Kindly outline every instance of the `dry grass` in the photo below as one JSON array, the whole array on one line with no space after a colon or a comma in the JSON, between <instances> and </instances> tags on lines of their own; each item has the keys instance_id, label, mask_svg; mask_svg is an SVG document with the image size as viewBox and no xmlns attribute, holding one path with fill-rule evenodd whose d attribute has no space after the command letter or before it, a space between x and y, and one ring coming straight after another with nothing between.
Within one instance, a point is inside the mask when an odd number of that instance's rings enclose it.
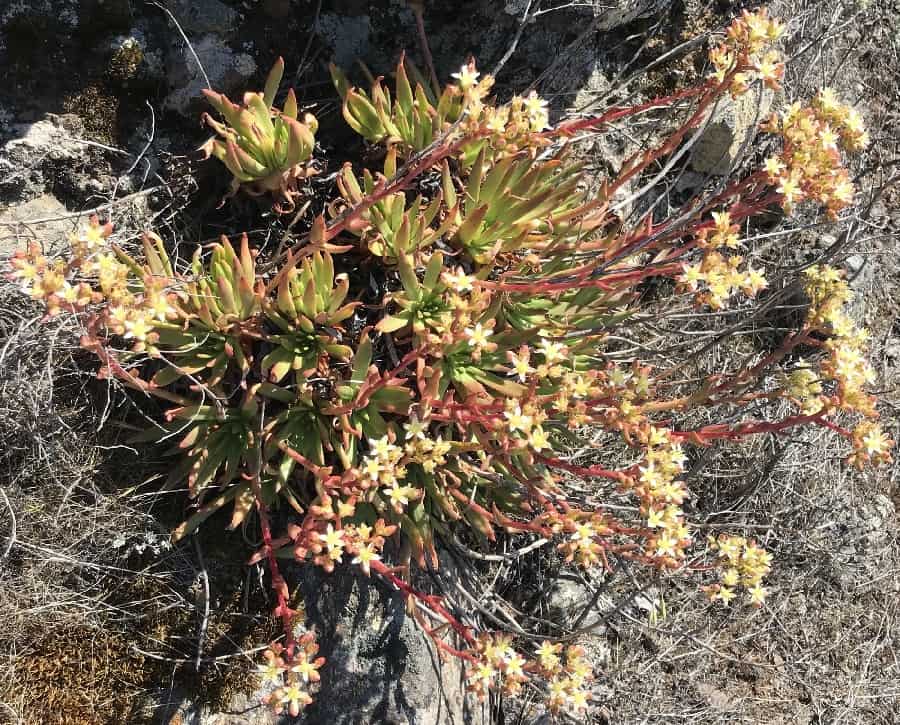
<instances>
[{"instance_id":1,"label":"dry grass","mask_svg":"<svg viewBox=\"0 0 900 725\"><path fill-rule=\"evenodd\" d=\"M192 549L171 549L167 532L180 504L160 499L151 486L138 486L158 467L137 458L109 421L127 416L126 398L91 377L91 360L77 348L77 332L61 319L38 325L38 311L5 282L0 282L0 558L0 722L88 725L154 722L189 692L211 706L225 707L235 693L253 689L253 648L271 635L268 606L242 562L247 550L240 536L210 543L204 560L213 583L210 603L202 601L201 567ZM203 618L207 619L203 641L197 636Z\"/></svg>"}]
</instances>

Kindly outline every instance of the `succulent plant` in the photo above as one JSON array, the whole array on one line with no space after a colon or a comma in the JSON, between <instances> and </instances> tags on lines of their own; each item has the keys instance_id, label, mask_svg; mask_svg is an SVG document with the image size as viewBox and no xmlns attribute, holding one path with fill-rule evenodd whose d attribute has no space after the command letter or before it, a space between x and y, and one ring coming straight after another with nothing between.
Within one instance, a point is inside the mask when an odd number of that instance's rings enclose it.
<instances>
[{"instance_id":1,"label":"succulent plant","mask_svg":"<svg viewBox=\"0 0 900 725\"><path fill-rule=\"evenodd\" d=\"M335 87L343 100L343 115L350 127L369 142L401 146L405 155L426 148L451 124L459 118L463 108L462 99L449 87L437 98L427 82L413 65L401 57L396 69L396 96L392 103L390 91L383 84L380 78L375 79L368 94L351 86L347 78L341 70L332 64L330 68ZM410 83L407 68L412 72L415 83L415 88Z\"/></svg>"},{"instance_id":2,"label":"succulent plant","mask_svg":"<svg viewBox=\"0 0 900 725\"><path fill-rule=\"evenodd\" d=\"M491 164L487 160L487 149L483 147L471 168L458 206L452 185L445 182L448 204L457 210L453 223L454 239L474 261L480 264L490 264L497 254L527 249L534 250L551 240L556 241L566 236L573 220L583 221L590 206L583 203L584 194L577 189L581 178L579 165L567 163L562 155L549 159L535 159L525 153L506 156Z\"/></svg>"},{"instance_id":3,"label":"succulent plant","mask_svg":"<svg viewBox=\"0 0 900 725\"><path fill-rule=\"evenodd\" d=\"M314 149L318 122L312 114L304 113L301 119L295 92L289 88L283 108L279 110L273 106L284 73L284 60L279 58L268 75L263 93L245 92L242 104L233 103L223 94L207 89L203 91L208 101L224 118L224 122L217 121L208 113L203 114L203 121L214 130L219 138L212 137L201 148L207 157L214 156L224 163L232 175L231 195L241 188L252 195L272 194L278 211L287 212L294 208L301 181L317 173L315 166L310 163Z\"/></svg>"},{"instance_id":4,"label":"succulent plant","mask_svg":"<svg viewBox=\"0 0 900 725\"><path fill-rule=\"evenodd\" d=\"M187 480L196 511L174 534L183 537L220 509L232 505L231 525L258 519L263 542L253 561L268 560L287 644L269 649L267 670L281 684L271 699L295 711L312 699L294 674L316 670L314 645L300 637L277 559L286 556L330 571L346 557L368 575L376 574L423 606L411 608L442 648L470 662L472 689L516 694L528 677L546 682L550 710L586 701L589 673L579 652L546 641L527 664L506 635L476 634L433 595L414 589L415 567L437 566L439 540L485 544L503 534L554 542L567 564L603 568L613 556L665 570L687 569L692 533L684 510L686 447L816 424L845 438L853 464L889 462L891 442L877 422L864 334L843 310L852 293L839 271L812 266L803 280L811 307L805 321L777 347L730 371L697 379L681 372L692 360L641 359L643 327L666 310L644 302L647 280L669 280L681 305L720 308L734 298L752 298L766 286L765 276L738 254L740 226L777 203L788 209L807 198L836 215L853 195L840 151L865 144L859 118L824 92L810 108L795 107L765 127L785 140L784 150L751 175L691 204L677 219L622 221L609 203L616 191L670 154L725 93L741 93L751 79L771 84L778 71L768 48L781 27L759 11L745 14L711 56L717 73L693 91L549 128L545 102L533 94L498 105L470 62L437 99L420 78L412 88L403 59L398 66L394 99L379 78L368 94L352 89L341 72L332 70L348 124L385 156L380 172L344 165L335 177L339 194L318 200L324 210L290 248L259 266L245 234L238 249L227 239L196 251L187 269L174 262L161 238L148 233L138 260L109 242L111 228L95 223L73 242L69 260L48 260L35 245L13 257L11 276L54 314L65 310L83 317L85 345L101 358L103 374L169 406L164 422L142 437L175 443L170 483ZM297 183L311 173L314 120L301 121L292 91L282 111L272 108L284 65L278 62L262 94L248 93L240 107L219 94L206 93L227 123L207 119L220 136L207 145L251 194L272 193L283 211L301 193ZM567 139L627 115L689 99L697 104L694 115L657 148L637 154L593 198ZM768 555L750 540L723 536L710 544L726 574L705 588L713 600L729 603L740 586L757 606L764 600ZM822 362L786 376L779 367L806 344L821 348ZM605 505L612 495L634 497L634 506ZM590 464L567 454L572 445L591 452ZM456 640L446 641L428 619L448 625Z\"/></svg>"},{"instance_id":5,"label":"succulent plant","mask_svg":"<svg viewBox=\"0 0 900 725\"><path fill-rule=\"evenodd\" d=\"M399 256L429 247L452 227L453 213L444 214L444 223L434 225L442 209L442 197L439 191L430 202L426 203L420 193L409 205L404 192L390 194L368 207L350 231L358 236L372 254L382 258L386 262L394 264ZM360 204L375 191L376 179L368 169L363 170L363 184L358 183L350 164L345 164L336 181L343 201L352 206ZM391 179L397 172L397 147L390 147L386 154L382 179Z\"/></svg>"},{"instance_id":6,"label":"succulent plant","mask_svg":"<svg viewBox=\"0 0 900 725\"><path fill-rule=\"evenodd\" d=\"M328 358L346 361L352 356L352 348L337 342L340 332L340 324L352 315L358 303L344 304L350 284L345 273L335 278L333 260L329 253L316 252L303 259L300 269L290 253L279 276L274 297L266 306L266 317L278 328L278 332L268 336L268 340L278 346L261 359L261 373L273 382L280 382L289 370L299 371L305 376L328 371Z\"/></svg>"}]
</instances>

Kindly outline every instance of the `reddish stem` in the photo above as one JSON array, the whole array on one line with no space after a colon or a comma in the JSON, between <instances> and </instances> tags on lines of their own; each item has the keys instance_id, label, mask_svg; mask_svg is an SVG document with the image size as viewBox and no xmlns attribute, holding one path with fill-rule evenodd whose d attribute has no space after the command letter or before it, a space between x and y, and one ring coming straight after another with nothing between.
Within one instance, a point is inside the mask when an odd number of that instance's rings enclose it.
<instances>
[{"instance_id":1,"label":"reddish stem","mask_svg":"<svg viewBox=\"0 0 900 725\"><path fill-rule=\"evenodd\" d=\"M585 467L568 463L557 458L546 457L540 455L536 457L547 465L567 471L579 475L605 478L619 482L624 480L629 476L624 472L607 469L600 466L591 466Z\"/></svg>"},{"instance_id":2,"label":"reddish stem","mask_svg":"<svg viewBox=\"0 0 900 725\"><path fill-rule=\"evenodd\" d=\"M295 612L290 608L288 600L289 594L287 586L279 567L273 544L273 539L268 509L263 499L258 472L250 479L260 520L260 525L263 541L263 546L269 567L271 579L271 587L276 594L277 600L277 606L274 613L281 618L285 639L285 648L288 660L292 659L295 643L292 622Z\"/></svg>"},{"instance_id":3,"label":"reddish stem","mask_svg":"<svg viewBox=\"0 0 900 725\"><path fill-rule=\"evenodd\" d=\"M613 107L603 114L590 118L573 120L560 124L555 128L543 133L545 137L554 137L558 135L570 136L582 130L593 129L644 111L667 106L681 100L699 95L709 89L709 83L699 87L688 89L668 96L657 98L639 105L628 107Z\"/></svg>"},{"instance_id":4,"label":"reddish stem","mask_svg":"<svg viewBox=\"0 0 900 725\"><path fill-rule=\"evenodd\" d=\"M825 419L823 412L812 414L790 416L778 422L755 421L732 427L725 424L712 425L697 429L681 431L671 431L672 437L688 440L699 445L708 445L714 440L735 440L745 436L763 433L779 433L797 426L811 423L832 429L846 437L853 437L849 432Z\"/></svg>"}]
</instances>

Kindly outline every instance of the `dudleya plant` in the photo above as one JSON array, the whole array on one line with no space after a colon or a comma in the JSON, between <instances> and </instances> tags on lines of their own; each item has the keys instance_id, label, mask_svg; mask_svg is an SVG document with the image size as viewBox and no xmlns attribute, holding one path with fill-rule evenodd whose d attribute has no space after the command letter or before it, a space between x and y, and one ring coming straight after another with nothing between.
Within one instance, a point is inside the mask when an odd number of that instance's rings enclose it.
<instances>
[{"instance_id":1,"label":"dudleya plant","mask_svg":"<svg viewBox=\"0 0 900 725\"><path fill-rule=\"evenodd\" d=\"M643 307L639 287L648 279L669 279L699 307L717 309L760 293L768 284L764 272L745 262L740 227L774 205L818 204L836 217L854 198L842 155L867 143L858 115L824 89L808 107L796 105L766 121L765 130L783 142L763 168L692 204L689 217L624 225L613 210L613 194L679 145L725 93L742 94L756 81L776 86L783 69L772 46L782 27L763 10L741 16L711 55L715 74L697 87L648 104L548 126L546 106L536 95L498 103L490 98L492 80L466 64L436 102L421 82L413 92L400 63L394 104L379 79L367 96L335 73L349 124L367 140L386 147L381 171L339 170L335 195L294 246L262 271L245 235L236 250L227 238L196 253L189 268L175 264L160 237L147 233L141 255L129 255L110 241L112 229L95 221L73 239L68 257L49 260L36 245L15 255L10 275L53 313L76 314L86 322L83 344L101 357L103 374L171 406L152 437L174 441L172 483L187 480L196 510L174 534L182 538L219 510L231 507L231 527L255 518L264 544L251 560L268 562L285 639L267 651L264 672L276 685L268 701L295 714L310 702L323 660L291 601L277 561L284 556L330 571L342 561L389 582L419 605L410 609L443 652L465 659L472 691L514 694L531 682L553 712L575 713L587 706L591 670L581 649L548 639L538 645L452 614L439 596L416 585L416 567L437 566L440 540L463 536L487 546L500 534L553 542L571 566L607 568L614 557L669 571L696 571L711 599L726 604L738 597L761 607L772 557L751 539L723 533L698 544L682 503L691 495L682 479L690 449L761 434L776 435L803 425L824 427L845 440L853 464L887 463L892 443L877 422L864 334L845 311L852 294L840 270L814 265L804 275L809 312L797 329L751 363L691 382L674 383L669 369L611 352ZM281 115L272 109L279 70L261 94L247 94L243 110L215 97L229 124L215 143L239 185L285 192L282 182L312 151L290 96ZM592 197L566 140L650 108L689 100L695 103L691 116L654 150L636 155ZM618 457L582 466L563 454L587 432L621 442ZM440 180L430 192L406 193L424 173ZM633 497L633 509L604 505L614 495ZM373 274L385 281L373 303ZM789 412L775 415L774 400L789 405ZM694 426L698 411L714 423ZM239 147L261 167L245 165Z\"/></svg>"},{"instance_id":2,"label":"dudleya plant","mask_svg":"<svg viewBox=\"0 0 900 725\"><path fill-rule=\"evenodd\" d=\"M222 94L206 88L203 92L207 100L224 119L224 123L216 120L208 113L203 114L203 122L214 130L218 137L212 137L201 148L206 157L214 156L224 163L232 175L231 195L241 188L253 195L272 194L277 209L284 212L293 209L298 192L298 183L316 173L315 167L309 163L314 149L318 122L312 114L304 113L301 120L297 100L293 89L289 89L283 108L279 110L273 104L283 77L284 61L279 58L268 75L263 93L245 92L242 104L235 104Z\"/></svg>"}]
</instances>

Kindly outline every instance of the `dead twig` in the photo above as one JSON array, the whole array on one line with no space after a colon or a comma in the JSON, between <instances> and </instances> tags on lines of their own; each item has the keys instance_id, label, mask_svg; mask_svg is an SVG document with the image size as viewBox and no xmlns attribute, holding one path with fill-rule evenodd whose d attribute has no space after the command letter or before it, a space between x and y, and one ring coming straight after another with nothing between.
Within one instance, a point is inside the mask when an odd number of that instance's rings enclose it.
<instances>
[{"instance_id":1,"label":"dead twig","mask_svg":"<svg viewBox=\"0 0 900 725\"><path fill-rule=\"evenodd\" d=\"M197 649L194 665L195 671L199 672L202 659L202 653L205 642L209 619L210 609L210 595L209 578L205 564L201 546L199 542L199 537L195 534L192 538L200 569L200 576L203 587L203 616L199 627Z\"/></svg>"},{"instance_id":2,"label":"dead twig","mask_svg":"<svg viewBox=\"0 0 900 725\"><path fill-rule=\"evenodd\" d=\"M16 521L15 512L4 489L0 486L0 493L10 514L10 530L7 543L2 554L0 554L0 560L6 559L16 541Z\"/></svg>"}]
</instances>

